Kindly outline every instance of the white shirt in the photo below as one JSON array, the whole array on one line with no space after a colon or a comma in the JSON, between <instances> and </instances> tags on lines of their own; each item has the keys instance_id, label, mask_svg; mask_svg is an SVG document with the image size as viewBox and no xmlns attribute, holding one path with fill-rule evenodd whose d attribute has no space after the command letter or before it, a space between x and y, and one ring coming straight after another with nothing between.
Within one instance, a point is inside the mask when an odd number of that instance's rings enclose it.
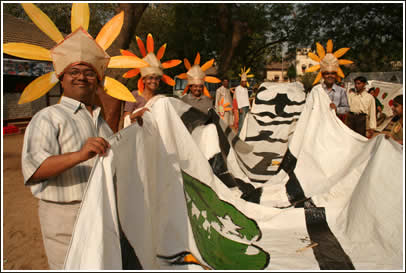
<instances>
[{"instance_id":1,"label":"white shirt","mask_svg":"<svg viewBox=\"0 0 406 273\"><path fill-rule=\"evenodd\" d=\"M238 106L239 110L240 109L243 107L250 106L249 102L248 93L248 89L239 85L235 90L236 98Z\"/></svg>"},{"instance_id":2,"label":"white shirt","mask_svg":"<svg viewBox=\"0 0 406 273\"><path fill-rule=\"evenodd\" d=\"M364 91L360 93L356 92L352 92L348 91L347 95L350 108L350 111L354 113L363 113L367 114L367 123L366 125L367 129L376 129L376 115L375 98L370 94L366 91L364 89Z\"/></svg>"},{"instance_id":3,"label":"white shirt","mask_svg":"<svg viewBox=\"0 0 406 273\"><path fill-rule=\"evenodd\" d=\"M35 114L25 131L24 141L22 153L22 169L25 184L29 183L31 177L40 166L44 160L51 156L56 155L79 151L89 137L100 137L107 138L113 134L111 129L101 116L100 112L101 108L98 107L93 110L93 116L89 113L84 104L71 98L63 96L60 103L45 108ZM34 184L29 184L32 192L34 196L40 199L57 202L64 202L81 201L89 176L95 161L96 157L93 158L79 164L65 171L57 176L49 178Z\"/></svg>"}]
</instances>

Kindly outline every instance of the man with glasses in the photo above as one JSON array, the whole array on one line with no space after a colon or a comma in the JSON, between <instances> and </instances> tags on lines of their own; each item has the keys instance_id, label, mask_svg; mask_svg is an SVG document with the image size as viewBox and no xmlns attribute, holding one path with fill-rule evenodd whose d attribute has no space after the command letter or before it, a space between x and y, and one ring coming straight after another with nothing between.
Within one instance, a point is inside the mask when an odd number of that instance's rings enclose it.
<instances>
[{"instance_id":1,"label":"man with glasses","mask_svg":"<svg viewBox=\"0 0 406 273\"><path fill-rule=\"evenodd\" d=\"M329 97L331 101L330 108L335 110L337 115L341 116L346 114L349 110L349 105L345 89L341 87L335 83L337 78L337 72L331 68L329 71L321 71L323 80L322 87Z\"/></svg>"}]
</instances>

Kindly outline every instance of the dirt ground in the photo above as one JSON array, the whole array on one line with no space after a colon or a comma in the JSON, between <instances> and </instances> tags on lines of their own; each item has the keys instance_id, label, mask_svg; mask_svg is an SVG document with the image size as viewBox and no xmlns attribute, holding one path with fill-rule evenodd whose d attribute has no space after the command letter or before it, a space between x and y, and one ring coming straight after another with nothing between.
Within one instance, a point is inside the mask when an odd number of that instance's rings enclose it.
<instances>
[{"instance_id":1,"label":"dirt ground","mask_svg":"<svg viewBox=\"0 0 406 273\"><path fill-rule=\"evenodd\" d=\"M3 224L2 233L3 237L2 246L2 252L3 258L2 265L2 269L7 270L48 270L48 264L43 245L41 231L38 216L38 200L33 197L29 188L24 186L21 168L21 153L24 135L22 133L13 135L3 135L3 178L3 199L2 209L3 215Z\"/></svg>"}]
</instances>

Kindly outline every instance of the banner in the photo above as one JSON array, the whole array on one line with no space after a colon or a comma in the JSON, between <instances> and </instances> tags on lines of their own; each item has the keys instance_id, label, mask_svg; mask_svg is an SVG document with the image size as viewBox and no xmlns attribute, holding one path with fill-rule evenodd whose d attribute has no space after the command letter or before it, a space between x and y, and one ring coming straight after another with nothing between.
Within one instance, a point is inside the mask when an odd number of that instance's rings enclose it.
<instances>
[{"instance_id":1,"label":"banner","mask_svg":"<svg viewBox=\"0 0 406 273\"><path fill-rule=\"evenodd\" d=\"M144 123L142 128L136 123L118 132L109 140L111 148L107 157L99 157L92 172L77 221L65 264L65 269L78 270L118 270L122 269L119 227L120 225L145 270L200 270L205 269L228 270L350 270L399 270L403 268L403 153L401 145L380 135L369 140L346 127L330 108L328 95L314 89L304 101L301 86L283 85L262 85L251 114L244 122L243 142L217 116L200 114L176 98L159 98L144 115ZM284 124L283 128L271 127Z\"/></svg>"}]
</instances>

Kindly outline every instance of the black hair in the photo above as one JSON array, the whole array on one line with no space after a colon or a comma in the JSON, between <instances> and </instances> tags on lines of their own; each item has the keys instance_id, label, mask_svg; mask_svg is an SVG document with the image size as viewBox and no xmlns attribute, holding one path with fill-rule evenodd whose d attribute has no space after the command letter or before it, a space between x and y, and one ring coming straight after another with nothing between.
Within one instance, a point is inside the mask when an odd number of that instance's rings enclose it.
<instances>
[{"instance_id":1,"label":"black hair","mask_svg":"<svg viewBox=\"0 0 406 273\"><path fill-rule=\"evenodd\" d=\"M397 96L392 100L395 102L403 106L403 95L399 95Z\"/></svg>"},{"instance_id":2,"label":"black hair","mask_svg":"<svg viewBox=\"0 0 406 273\"><path fill-rule=\"evenodd\" d=\"M354 81L355 83L355 81L359 81L363 83L366 83L367 81L366 77L362 76L359 76L355 78Z\"/></svg>"},{"instance_id":3,"label":"black hair","mask_svg":"<svg viewBox=\"0 0 406 273\"><path fill-rule=\"evenodd\" d=\"M368 93L372 93L370 92L375 91L375 87L371 87L368 91Z\"/></svg>"}]
</instances>

